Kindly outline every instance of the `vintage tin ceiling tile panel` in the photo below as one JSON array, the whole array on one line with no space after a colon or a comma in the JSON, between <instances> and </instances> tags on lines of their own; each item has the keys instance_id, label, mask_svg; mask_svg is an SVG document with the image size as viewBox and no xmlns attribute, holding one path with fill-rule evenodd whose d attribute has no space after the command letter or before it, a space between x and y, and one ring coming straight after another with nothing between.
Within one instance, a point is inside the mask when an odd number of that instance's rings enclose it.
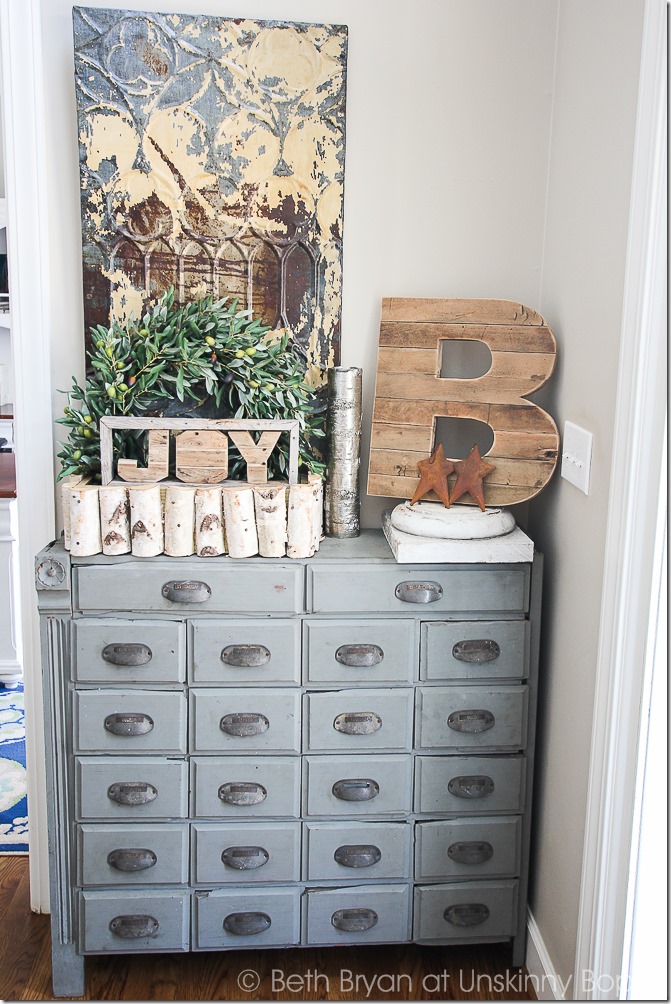
<instances>
[{"instance_id":1,"label":"vintage tin ceiling tile panel","mask_svg":"<svg viewBox=\"0 0 671 1004\"><path fill-rule=\"evenodd\" d=\"M233 295L271 326L287 327L305 352L309 374L316 385L325 382L324 368L339 363L347 36L347 27L75 7L73 11L81 179L85 320L86 326L140 315L145 301L174 284L180 302L202 294Z\"/></svg>"}]
</instances>

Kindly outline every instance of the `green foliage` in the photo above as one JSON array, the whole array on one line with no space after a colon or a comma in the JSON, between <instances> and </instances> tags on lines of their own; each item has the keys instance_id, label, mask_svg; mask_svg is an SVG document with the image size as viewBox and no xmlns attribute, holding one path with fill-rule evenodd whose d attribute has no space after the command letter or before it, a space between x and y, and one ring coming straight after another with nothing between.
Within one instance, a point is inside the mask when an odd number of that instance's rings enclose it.
<instances>
[{"instance_id":1,"label":"green foliage","mask_svg":"<svg viewBox=\"0 0 671 1004\"><path fill-rule=\"evenodd\" d=\"M133 320L123 327L115 323L109 329L99 325L91 330L93 347L88 355L93 372L81 387L75 378L61 422L70 430L59 456L62 466L59 478L76 473L100 479L99 421L105 415L142 416L206 412L206 417L293 418L300 420L300 467L315 473L324 473L315 439L324 438L324 414L319 410L317 394L304 383L304 364L284 332L278 337L247 311L238 311L236 300L205 298L177 307L172 288L138 321ZM142 433L115 433L114 454L143 460ZM283 476L288 468L288 435L283 435L269 462L269 477ZM232 477L244 473L244 463L231 445L229 469ZM178 413L174 409L175 398L181 403Z\"/></svg>"}]
</instances>

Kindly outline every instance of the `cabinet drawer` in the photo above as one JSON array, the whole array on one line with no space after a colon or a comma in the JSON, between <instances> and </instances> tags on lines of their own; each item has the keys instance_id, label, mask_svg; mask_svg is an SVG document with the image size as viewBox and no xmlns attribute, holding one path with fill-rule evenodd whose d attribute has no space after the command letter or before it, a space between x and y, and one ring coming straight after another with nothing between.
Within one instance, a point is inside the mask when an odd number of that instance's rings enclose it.
<instances>
[{"instance_id":1,"label":"cabinet drawer","mask_svg":"<svg viewBox=\"0 0 671 1004\"><path fill-rule=\"evenodd\" d=\"M337 880L341 882L383 879L407 879L410 873L410 857L412 824L400 822L386 823L348 821L344 823L317 822L304 824L306 867L307 878L311 880Z\"/></svg>"},{"instance_id":2,"label":"cabinet drawer","mask_svg":"<svg viewBox=\"0 0 671 1004\"><path fill-rule=\"evenodd\" d=\"M523 756L486 756L480 757L448 756L417 756L416 760L415 811L421 813L448 813L458 816L496 812L514 813L523 811L525 796L526 760Z\"/></svg>"},{"instance_id":3,"label":"cabinet drawer","mask_svg":"<svg viewBox=\"0 0 671 1004\"><path fill-rule=\"evenodd\" d=\"M236 620L196 620L192 622L193 640L193 658L192 681L197 684L229 684L234 686L243 683L259 685L300 684L300 621L240 619Z\"/></svg>"},{"instance_id":4,"label":"cabinet drawer","mask_svg":"<svg viewBox=\"0 0 671 1004\"><path fill-rule=\"evenodd\" d=\"M185 679L186 651L185 628L181 623L168 621L87 619L72 622L75 634L73 679L80 682L139 683L182 683Z\"/></svg>"},{"instance_id":5,"label":"cabinet drawer","mask_svg":"<svg viewBox=\"0 0 671 1004\"><path fill-rule=\"evenodd\" d=\"M406 942L410 936L410 887L406 885L390 885L384 886L366 885L334 889L312 889L305 892L305 908L307 939L308 945L326 945Z\"/></svg>"},{"instance_id":6,"label":"cabinet drawer","mask_svg":"<svg viewBox=\"0 0 671 1004\"><path fill-rule=\"evenodd\" d=\"M243 819L253 817L300 817L301 757L230 757L191 757L193 780L191 788L193 800L192 814L199 817L226 817L230 819Z\"/></svg>"},{"instance_id":7,"label":"cabinet drawer","mask_svg":"<svg viewBox=\"0 0 671 1004\"><path fill-rule=\"evenodd\" d=\"M420 676L423 680L467 679L492 680L506 678L526 678L529 670L529 622L524 620L506 621L494 621L424 622L421 627L421 643Z\"/></svg>"},{"instance_id":8,"label":"cabinet drawer","mask_svg":"<svg viewBox=\"0 0 671 1004\"><path fill-rule=\"evenodd\" d=\"M190 896L184 892L148 890L125 890L117 892L87 891L80 893L81 926L80 931L80 951L84 953L116 952L125 954L135 952L166 952L187 951L189 947L189 930Z\"/></svg>"},{"instance_id":9,"label":"cabinet drawer","mask_svg":"<svg viewBox=\"0 0 671 1004\"><path fill-rule=\"evenodd\" d=\"M412 759L410 755L352 756L308 756L304 758L306 777L306 814L311 816L350 817L370 817L390 815L404 815L411 810L412 772Z\"/></svg>"},{"instance_id":10,"label":"cabinet drawer","mask_svg":"<svg viewBox=\"0 0 671 1004\"><path fill-rule=\"evenodd\" d=\"M273 752L300 752L300 693L292 690L249 687L245 689L195 689L191 691L191 742L193 751L202 752L249 751L254 753Z\"/></svg>"},{"instance_id":11,"label":"cabinet drawer","mask_svg":"<svg viewBox=\"0 0 671 1004\"><path fill-rule=\"evenodd\" d=\"M359 611L412 613L448 611L454 613L497 611L524 612L528 608L529 588L529 566L518 565L481 567L469 565L453 566L449 569L432 566L419 567L394 565L390 567L372 566L356 570L352 565L329 568L316 565L309 569L313 612Z\"/></svg>"},{"instance_id":12,"label":"cabinet drawer","mask_svg":"<svg viewBox=\"0 0 671 1004\"><path fill-rule=\"evenodd\" d=\"M106 759L101 757L77 757L76 762L76 796L78 817L82 819L153 819L186 817L188 813L187 761L153 757L119 757Z\"/></svg>"},{"instance_id":13,"label":"cabinet drawer","mask_svg":"<svg viewBox=\"0 0 671 1004\"><path fill-rule=\"evenodd\" d=\"M195 615L205 612L230 613L251 613L261 611L267 613L300 612L303 608L303 567L299 564L268 562L261 559L249 561L221 558L214 565L202 560L190 561L158 558L118 565L77 565L74 570L74 600L76 609L83 611L136 610L157 611L180 611Z\"/></svg>"},{"instance_id":14,"label":"cabinet drawer","mask_svg":"<svg viewBox=\"0 0 671 1004\"><path fill-rule=\"evenodd\" d=\"M249 887L244 889L195 892L194 896L195 912L194 923L195 947L199 949L232 949L246 947L283 947L300 943L300 888Z\"/></svg>"},{"instance_id":15,"label":"cabinet drawer","mask_svg":"<svg viewBox=\"0 0 671 1004\"><path fill-rule=\"evenodd\" d=\"M316 620L304 621L306 661L306 681L315 684L365 685L394 684L412 682L416 675L417 655L417 623L411 620L394 620L336 621Z\"/></svg>"},{"instance_id":16,"label":"cabinet drawer","mask_svg":"<svg viewBox=\"0 0 671 1004\"><path fill-rule=\"evenodd\" d=\"M516 933L517 915L518 883L512 880L459 883L416 887L415 895L414 940L420 942L468 942L483 938L487 939L509 937Z\"/></svg>"},{"instance_id":17,"label":"cabinet drawer","mask_svg":"<svg viewBox=\"0 0 671 1004\"><path fill-rule=\"evenodd\" d=\"M97 885L180 884L188 881L188 825L164 822L160 824L147 825L131 824L125 825L81 824L78 829L78 880L81 885Z\"/></svg>"},{"instance_id":18,"label":"cabinet drawer","mask_svg":"<svg viewBox=\"0 0 671 1004\"><path fill-rule=\"evenodd\" d=\"M384 750L393 751L410 749L412 745L412 727L413 693L411 689L354 689L331 692L310 693L305 695L306 749L313 751L324 750L359 752L369 750Z\"/></svg>"},{"instance_id":19,"label":"cabinet drawer","mask_svg":"<svg viewBox=\"0 0 671 1004\"><path fill-rule=\"evenodd\" d=\"M418 687L417 692L416 746L420 748L499 749L523 749L526 744L528 687L524 686L506 685L495 687L470 686L458 687Z\"/></svg>"},{"instance_id":20,"label":"cabinet drawer","mask_svg":"<svg viewBox=\"0 0 671 1004\"><path fill-rule=\"evenodd\" d=\"M180 753L186 752L186 701L183 693L133 690L100 690L96 691L79 691L74 694L76 744L79 750L112 753L149 752Z\"/></svg>"},{"instance_id":21,"label":"cabinet drawer","mask_svg":"<svg viewBox=\"0 0 671 1004\"><path fill-rule=\"evenodd\" d=\"M196 824L192 825L193 843L194 879L196 883L243 884L273 882L292 882L300 879L300 855L301 839L300 822L255 823L217 824Z\"/></svg>"},{"instance_id":22,"label":"cabinet drawer","mask_svg":"<svg viewBox=\"0 0 671 1004\"><path fill-rule=\"evenodd\" d=\"M519 873L521 846L521 817L511 816L507 817L484 817L417 823L415 831L415 881L421 881L494 877L514 877Z\"/></svg>"}]
</instances>

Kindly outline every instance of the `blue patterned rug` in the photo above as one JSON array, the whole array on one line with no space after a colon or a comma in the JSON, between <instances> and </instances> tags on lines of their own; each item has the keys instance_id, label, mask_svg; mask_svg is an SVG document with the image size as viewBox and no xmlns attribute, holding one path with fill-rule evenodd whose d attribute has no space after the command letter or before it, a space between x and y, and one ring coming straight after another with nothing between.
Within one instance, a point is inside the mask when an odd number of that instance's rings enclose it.
<instances>
[{"instance_id":1,"label":"blue patterned rug","mask_svg":"<svg viewBox=\"0 0 671 1004\"><path fill-rule=\"evenodd\" d=\"M26 788L24 702L23 684L14 689L0 688L0 853L28 853L28 828Z\"/></svg>"}]
</instances>

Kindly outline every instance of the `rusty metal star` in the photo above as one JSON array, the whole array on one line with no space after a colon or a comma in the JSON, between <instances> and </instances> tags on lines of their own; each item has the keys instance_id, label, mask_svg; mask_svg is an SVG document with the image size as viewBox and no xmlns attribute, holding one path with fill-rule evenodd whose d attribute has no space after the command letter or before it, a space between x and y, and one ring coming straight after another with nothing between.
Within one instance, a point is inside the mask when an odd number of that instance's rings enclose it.
<instances>
[{"instance_id":1,"label":"rusty metal star","mask_svg":"<svg viewBox=\"0 0 671 1004\"><path fill-rule=\"evenodd\" d=\"M484 500L483 479L495 470L495 466L482 460L477 444L475 444L466 459L455 463L457 478L451 492L451 501L455 502L465 494L470 494L481 510L485 511L486 506Z\"/></svg>"},{"instance_id":2,"label":"rusty metal star","mask_svg":"<svg viewBox=\"0 0 671 1004\"><path fill-rule=\"evenodd\" d=\"M455 471L455 465L445 457L443 446L439 443L427 460L419 461L417 465L420 475L420 480L410 504L412 505L433 490L446 507L450 507L450 500L447 477Z\"/></svg>"}]
</instances>

